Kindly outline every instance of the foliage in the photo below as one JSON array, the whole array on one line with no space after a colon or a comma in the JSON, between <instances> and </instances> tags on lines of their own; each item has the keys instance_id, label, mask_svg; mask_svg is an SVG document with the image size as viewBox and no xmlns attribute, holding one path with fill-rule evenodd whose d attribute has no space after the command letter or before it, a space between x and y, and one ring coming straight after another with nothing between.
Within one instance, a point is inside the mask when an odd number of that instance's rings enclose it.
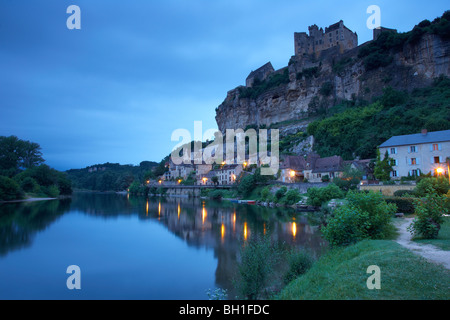
<instances>
[{"instance_id":1,"label":"foliage","mask_svg":"<svg viewBox=\"0 0 450 320\"><path fill-rule=\"evenodd\" d=\"M417 197L423 197L429 194L444 195L448 193L450 189L450 187L448 179L444 177L434 177L430 178L425 178L420 180L415 188L414 193Z\"/></svg>"},{"instance_id":2,"label":"foliage","mask_svg":"<svg viewBox=\"0 0 450 320\"><path fill-rule=\"evenodd\" d=\"M243 177L238 187L238 193L244 197L249 195L255 187L256 185L256 183L254 175L249 175L247 176Z\"/></svg>"},{"instance_id":3,"label":"foliage","mask_svg":"<svg viewBox=\"0 0 450 320\"><path fill-rule=\"evenodd\" d=\"M296 75L297 80L302 80L303 78L308 79L310 79L318 76L320 69L319 67L313 67L309 68L306 68L304 69Z\"/></svg>"},{"instance_id":4,"label":"foliage","mask_svg":"<svg viewBox=\"0 0 450 320\"><path fill-rule=\"evenodd\" d=\"M270 195L271 195L270 187L268 186L264 188L261 191L261 200L264 201L268 200Z\"/></svg>"},{"instance_id":5,"label":"foliage","mask_svg":"<svg viewBox=\"0 0 450 320\"><path fill-rule=\"evenodd\" d=\"M284 197L287 191L287 187L285 186L284 186L282 187L275 192L275 199L276 197L277 201L279 201Z\"/></svg>"},{"instance_id":6,"label":"foliage","mask_svg":"<svg viewBox=\"0 0 450 320\"><path fill-rule=\"evenodd\" d=\"M406 214L412 214L416 211L415 210L414 198L408 197L403 197L396 196L392 197L385 197L385 201L389 204L390 203L395 204L398 212Z\"/></svg>"},{"instance_id":7,"label":"foliage","mask_svg":"<svg viewBox=\"0 0 450 320\"><path fill-rule=\"evenodd\" d=\"M284 69L283 73L277 73L270 76L266 80L262 82L255 80L255 81L252 87L240 87L239 90L240 98L245 98L256 99L262 94L273 88L280 86L280 85L289 83L289 76L288 69Z\"/></svg>"},{"instance_id":8,"label":"foliage","mask_svg":"<svg viewBox=\"0 0 450 320\"><path fill-rule=\"evenodd\" d=\"M241 260L238 266L239 278L236 282L239 291L242 296L249 300L255 300L259 298L267 284L274 267L280 256L280 254L275 246L270 243L270 239L267 237L258 237L253 240L244 244L241 250Z\"/></svg>"},{"instance_id":9,"label":"foliage","mask_svg":"<svg viewBox=\"0 0 450 320\"><path fill-rule=\"evenodd\" d=\"M286 192L284 196L281 200L280 202L286 205L293 205L299 202L302 198L302 197L298 190L296 189L290 189L290 190Z\"/></svg>"},{"instance_id":10,"label":"foliage","mask_svg":"<svg viewBox=\"0 0 450 320\"><path fill-rule=\"evenodd\" d=\"M446 196L438 195L430 188L426 194L425 198L416 200L416 210L415 212L416 216L409 228L409 231L416 236L421 236L426 239L433 239L437 238L442 223L444 222L443 215L449 212L448 207L446 207Z\"/></svg>"},{"instance_id":11,"label":"foliage","mask_svg":"<svg viewBox=\"0 0 450 320\"><path fill-rule=\"evenodd\" d=\"M395 191L393 195L395 196L393 197L403 197L408 195L413 196L415 195L415 192L412 190L398 190L396 191Z\"/></svg>"},{"instance_id":12,"label":"foliage","mask_svg":"<svg viewBox=\"0 0 450 320\"><path fill-rule=\"evenodd\" d=\"M375 178L382 181L389 181L390 179L390 173L393 169L393 163L391 157L390 159L387 150L385 154L383 160L381 160L379 148L377 151L377 156L375 164L374 173Z\"/></svg>"},{"instance_id":13,"label":"foliage","mask_svg":"<svg viewBox=\"0 0 450 320\"><path fill-rule=\"evenodd\" d=\"M36 143L22 140L15 136L4 137L6 136L0 136L0 174L7 175L11 178L22 169L30 168L42 164L44 161L42 154L40 145Z\"/></svg>"},{"instance_id":14,"label":"foliage","mask_svg":"<svg viewBox=\"0 0 450 320\"><path fill-rule=\"evenodd\" d=\"M312 266L314 262L314 260L311 255L307 251L302 251L292 250L289 254L288 262L289 266L289 270L287 272L284 276L283 280L285 284L287 284L301 275L305 274Z\"/></svg>"},{"instance_id":15,"label":"foliage","mask_svg":"<svg viewBox=\"0 0 450 320\"><path fill-rule=\"evenodd\" d=\"M323 83L319 91L320 94L326 97L330 96L334 87L332 83L328 81L328 82Z\"/></svg>"},{"instance_id":16,"label":"foliage","mask_svg":"<svg viewBox=\"0 0 450 320\"><path fill-rule=\"evenodd\" d=\"M156 179L169 169L165 167L165 164L168 159L167 157L158 164L154 162L146 161L141 162L139 166L127 165L121 165L117 163L109 163L99 164L82 169L76 169L68 170L67 174L72 183L74 188L101 191L122 191L127 189L133 181L137 181L143 183L149 180Z\"/></svg>"},{"instance_id":17,"label":"foliage","mask_svg":"<svg viewBox=\"0 0 450 320\"><path fill-rule=\"evenodd\" d=\"M345 246L362 240L367 238L372 239L381 239L389 235L392 230L390 222L392 216L398 208L393 204L387 204L382 195L375 192L364 193L351 191L347 195L347 204L336 209L333 215L327 222L327 225L322 230L324 237L329 241L332 246Z\"/></svg>"},{"instance_id":18,"label":"foliage","mask_svg":"<svg viewBox=\"0 0 450 320\"><path fill-rule=\"evenodd\" d=\"M147 196L148 195L150 190L149 189L147 186L141 184L137 181L133 181L133 183L129 186L128 191L130 194L139 195L143 195ZM161 190L155 192L160 193L161 193ZM152 191L154 191L153 189Z\"/></svg>"},{"instance_id":19,"label":"foliage","mask_svg":"<svg viewBox=\"0 0 450 320\"><path fill-rule=\"evenodd\" d=\"M0 201L7 201L21 199L23 195L23 194L18 183L12 179L7 177L1 176L0 177Z\"/></svg>"},{"instance_id":20,"label":"foliage","mask_svg":"<svg viewBox=\"0 0 450 320\"><path fill-rule=\"evenodd\" d=\"M337 154L342 156L345 160L351 160L358 156L364 159L375 158L377 147L393 136L411 134L420 132L422 128L426 128L430 131L437 131L450 129L450 119L448 115L448 105L450 105L450 79L441 76L435 80L432 86L421 89L416 89L409 94L402 93L386 90L380 100L365 106L342 105L338 112L324 119L314 121L310 123L307 129L307 135L315 137L314 149L323 157L332 156ZM396 103L393 107L388 97L397 96L402 98L395 98ZM381 101L389 105L385 107Z\"/></svg>"},{"instance_id":21,"label":"foliage","mask_svg":"<svg viewBox=\"0 0 450 320\"><path fill-rule=\"evenodd\" d=\"M338 186L332 183L327 186L322 188L318 188L314 187L308 189L307 194L308 199L307 204L314 206L319 207L323 204L333 199L339 199L344 197L344 193L342 191Z\"/></svg>"},{"instance_id":22,"label":"foliage","mask_svg":"<svg viewBox=\"0 0 450 320\"><path fill-rule=\"evenodd\" d=\"M212 190L214 191L210 191L208 195L211 199L218 200L222 199L223 197L224 199L224 192L221 190Z\"/></svg>"}]
</instances>

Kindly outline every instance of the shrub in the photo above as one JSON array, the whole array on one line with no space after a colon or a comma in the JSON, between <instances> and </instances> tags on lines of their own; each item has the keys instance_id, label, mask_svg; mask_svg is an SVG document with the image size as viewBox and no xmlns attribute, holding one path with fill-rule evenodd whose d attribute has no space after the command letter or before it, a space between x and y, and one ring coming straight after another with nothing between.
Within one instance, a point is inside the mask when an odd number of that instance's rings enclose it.
<instances>
[{"instance_id":1,"label":"shrub","mask_svg":"<svg viewBox=\"0 0 450 320\"><path fill-rule=\"evenodd\" d=\"M314 261L311 255L305 251L291 251L289 254L288 261L289 265L289 269L283 278L284 283L287 284L295 279L299 276L304 274L310 269Z\"/></svg>"},{"instance_id":2,"label":"shrub","mask_svg":"<svg viewBox=\"0 0 450 320\"><path fill-rule=\"evenodd\" d=\"M415 211L414 198L409 198L396 196L394 197L386 197L385 200L387 203L391 203L396 205L397 207L397 211L402 213L409 214L413 214Z\"/></svg>"},{"instance_id":3,"label":"shrub","mask_svg":"<svg viewBox=\"0 0 450 320\"><path fill-rule=\"evenodd\" d=\"M238 274L239 278L235 283L240 294L244 297L250 300L255 300L259 298L263 290L266 286L269 280L269 276L272 272L275 264L279 259L279 251L270 242L269 238L265 237L263 238L257 238L254 240L245 244L241 250L241 260L238 266Z\"/></svg>"},{"instance_id":4,"label":"shrub","mask_svg":"<svg viewBox=\"0 0 450 320\"><path fill-rule=\"evenodd\" d=\"M264 201L268 200L270 195L271 195L270 188L268 187L266 187L261 190L261 197L262 201Z\"/></svg>"},{"instance_id":5,"label":"shrub","mask_svg":"<svg viewBox=\"0 0 450 320\"><path fill-rule=\"evenodd\" d=\"M24 192L32 192L36 189L38 185L35 179L34 179L30 177L26 177L21 181L20 186Z\"/></svg>"},{"instance_id":6,"label":"shrub","mask_svg":"<svg viewBox=\"0 0 450 320\"><path fill-rule=\"evenodd\" d=\"M443 222L443 214L448 213L448 209L446 205L446 196L442 196L435 194L430 193L423 199L416 199L416 217L410 226L409 230L413 235L417 236L421 236L426 239L433 239L437 238L441 225Z\"/></svg>"},{"instance_id":7,"label":"shrub","mask_svg":"<svg viewBox=\"0 0 450 320\"><path fill-rule=\"evenodd\" d=\"M347 204L336 209L333 216L327 222L327 226L321 229L325 238L329 241L332 246L342 246L354 243L366 238L375 239L381 239L389 235L392 229L390 222L392 216L397 209L395 205L386 203L381 194L375 192L363 193L350 191L347 196Z\"/></svg>"},{"instance_id":8,"label":"shrub","mask_svg":"<svg viewBox=\"0 0 450 320\"><path fill-rule=\"evenodd\" d=\"M292 205L298 203L301 199L302 197L297 189L292 189L288 191L287 191L283 199L283 203L287 205Z\"/></svg>"},{"instance_id":9,"label":"shrub","mask_svg":"<svg viewBox=\"0 0 450 320\"><path fill-rule=\"evenodd\" d=\"M448 193L449 189L450 189L448 180L444 177L435 177L431 178L425 178L421 180L420 181L417 185L415 189L415 194L419 197L423 197L429 194L443 195Z\"/></svg>"},{"instance_id":10,"label":"shrub","mask_svg":"<svg viewBox=\"0 0 450 320\"><path fill-rule=\"evenodd\" d=\"M54 185L47 187L43 187L43 192L48 196L52 198L57 198L60 194L60 192L58 186Z\"/></svg>"},{"instance_id":11,"label":"shrub","mask_svg":"<svg viewBox=\"0 0 450 320\"><path fill-rule=\"evenodd\" d=\"M3 176L0 176L0 200L3 201L17 200L22 198L23 194L18 183L11 179Z\"/></svg>"},{"instance_id":12,"label":"shrub","mask_svg":"<svg viewBox=\"0 0 450 320\"><path fill-rule=\"evenodd\" d=\"M287 187L284 186L282 187L276 191L275 196L275 197L278 201L282 199L285 195L287 191Z\"/></svg>"},{"instance_id":13,"label":"shrub","mask_svg":"<svg viewBox=\"0 0 450 320\"><path fill-rule=\"evenodd\" d=\"M244 177L238 187L238 193L243 196L247 196L251 193L254 188L256 183L253 175L249 175L245 177Z\"/></svg>"},{"instance_id":14,"label":"shrub","mask_svg":"<svg viewBox=\"0 0 450 320\"><path fill-rule=\"evenodd\" d=\"M318 207L330 200L332 199L336 199L343 198L344 194L340 188L333 183L332 183L327 186L328 187L320 188L312 188L308 189L307 195L308 199L308 204Z\"/></svg>"},{"instance_id":15,"label":"shrub","mask_svg":"<svg viewBox=\"0 0 450 320\"><path fill-rule=\"evenodd\" d=\"M219 200L223 198L224 196L223 191L221 190L214 190L210 192L209 195L210 198L215 200Z\"/></svg>"},{"instance_id":16,"label":"shrub","mask_svg":"<svg viewBox=\"0 0 450 320\"><path fill-rule=\"evenodd\" d=\"M399 191L395 191L394 194L395 197L404 197L405 195L409 195L414 196L414 194L415 194L413 190L397 190Z\"/></svg>"}]
</instances>

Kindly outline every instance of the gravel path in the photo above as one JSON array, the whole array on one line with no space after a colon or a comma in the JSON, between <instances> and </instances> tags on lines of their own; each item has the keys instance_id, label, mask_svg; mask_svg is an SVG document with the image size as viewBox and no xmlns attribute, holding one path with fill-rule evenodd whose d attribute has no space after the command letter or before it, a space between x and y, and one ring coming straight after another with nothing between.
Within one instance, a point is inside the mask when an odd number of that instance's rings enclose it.
<instances>
[{"instance_id":1,"label":"gravel path","mask_svg":"<svg viewBox=\"0 0 450 320\"><path fill-rule=\"evenodd\" d=\"M413 220L412 218L404 218L397 225L400 234L396 242L412 251L414 253L419 255L432 262L443 265L446 268L450 270L450 251L445 251L432 245L426 244L422 244L412 241L411 242L412 237L411 233L407 229Z\"/></svg>"}]
</instances>

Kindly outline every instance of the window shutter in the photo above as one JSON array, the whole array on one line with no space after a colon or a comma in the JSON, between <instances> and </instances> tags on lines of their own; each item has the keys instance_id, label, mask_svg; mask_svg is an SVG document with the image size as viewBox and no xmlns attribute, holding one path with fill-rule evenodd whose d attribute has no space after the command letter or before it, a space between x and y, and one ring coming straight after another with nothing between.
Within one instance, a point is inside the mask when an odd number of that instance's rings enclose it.
<instances>
[{"instance_id":1,"label":"window shutter","mask_svg":"<svg viewBox=\"0 0 450 320\"><path fill-rule=\"evenodd\" d=\"M439 158L440 163L441 163L445 162L443 161L443 157L441 155Z\"/></svg>"},{"instance_id":2,"label":"window shutter","mask_svg":"<svg viewBox=\"0 0 450 320\"><path fill-rule=\"evenodd\" d=\"M438 144L438 150L441 151L442 151L442 144Z\"/></svg>"},{"instance_id":3,"label":"window shutter","mask_svg":"<svg viewBox=\"0 0 450 320\"><path fill-rule=\"evenodd\" d=\"M433 144L431 144L430 147L430 152L434 151L433 150Z\"/></svg>"},{"instance_id":4,"label":"window shutter","mask_svg":"<svg viewBox=\"0 0 450 320\"><path fill-rule=\"evenodd\" d=\"M419 165L420 165L420 158L416 158L416 164Z\"/></svg>"},{"instance_id":5,"label":"window shutter","mask_svg":"<svg viewBox=\"0 0 450 320\"><path fill-rule=\"evenodd\" d=\"M412 165L412 160L410 157L408 160L408 165Z\"/></svg>"},{"instance_id":6,"label":"window shutter","mask_svg":"<svg viewBox=\"0 0 450 320\"><path fill-rule=\"evenodd\" d=\"M434 163L434 157L431 157L430 162L430 163Z\"/></svg>"}]
</instances>

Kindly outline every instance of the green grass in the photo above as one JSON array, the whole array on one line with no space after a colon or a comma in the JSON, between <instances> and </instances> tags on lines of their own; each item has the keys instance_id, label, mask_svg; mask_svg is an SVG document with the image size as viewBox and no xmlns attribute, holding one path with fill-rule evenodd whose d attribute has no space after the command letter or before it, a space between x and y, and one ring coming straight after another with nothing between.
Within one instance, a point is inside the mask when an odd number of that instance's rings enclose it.
<instances>
[{"instance_id":1,"label":"green grass","mask_svg":"<svg viewBox=\"0 0 450 320\"><path fill-rule=\"evenodd\" d=\"M450 217L444 217L444 222L441 226L437 239L429 240L427 238L427 240L419 238L415 238L414 241L418 243L429 244L436 246L443 250L450 251Z\"/></svg>"},{"instance_id":2,"label":"green grass","mask_svg":"<svg viewBox=\"0 0 450 320\"><path fill-rule=\"evenodd\" d=\"M276 298L284 300L348 300L352 299L361 300L410 300L449 299L448 295L450 284L450 272L442 267L428 262L422 258L413 254L407 249L402 247L393 241L385 240L367 240L345 248L337 248L333 249L320 258L306 274L291 282ZM365 273L370 265L378 265L381 270L381 290L369 290L365 284L370 274Z\"/></svg>"}]
</instances>

